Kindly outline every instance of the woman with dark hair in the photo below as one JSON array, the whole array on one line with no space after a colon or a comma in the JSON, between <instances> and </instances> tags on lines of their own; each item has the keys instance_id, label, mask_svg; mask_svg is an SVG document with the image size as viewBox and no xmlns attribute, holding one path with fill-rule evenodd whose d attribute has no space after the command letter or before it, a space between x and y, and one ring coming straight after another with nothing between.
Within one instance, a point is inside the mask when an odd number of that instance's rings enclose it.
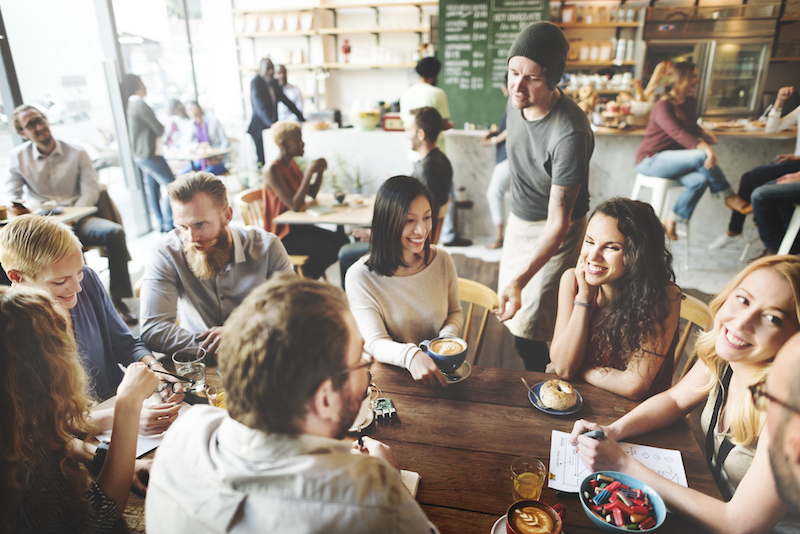
<instances>
[{"instance_id":1,"label":"woman with dark hair","mask_svg":"<svg viewBox=\"0 0 800 534\"><path fill-rule=\"evenodd\" d=\"M668 388L672 377L673 360L681 302L681 290L675 285L671 254L666 247L664 229L650 204L623 198L612 198L598 206L589 220L577 267L565 272L560 282L558 311L554 337L550 348L551 358L557 374L564 379L579 377L596 386L635 400Z\"/></svg>"},{"instance_id":2,"label":"woman with dark hair","mask_svg":"<svg viewBox=\"0 0 800 534\"><path fill-rule=\"evenodd\" d=\"M165 187L175 180L175 176L163 156L156 154L156 143L158 138L164 135L165 129L155 115L152 109L143 99L147 94L147 90L140 77L133 74L126 74L122 81L122 89L123 103L126 109L129 132L134 159L146 177L148 202L151 211L157 218L161 232L170 232L173 228L172 213L168 200L162 198L160 187Z\"/></svg>"},{"instance_id":3,"label":"woman with dark hair","mask_svg":"<svg viewBox=\"0 0 800 534\"><path fill-rule=\"evenodd\" d=\"M430 385L446 385L447 381L431 358L418 348L419 342L442 336L458 336L464 321L458 291L458 278L454 263L448 253L430 243L435 221L432 208L436 207L429 190L417 179L405 176L396 176L387 180L381 187L377 195L374 211L369 255L362 258L347 271L345 285L350 307L365 341L365 350L377 360L408 369L414 379Z\"/></svg>"},{"instance_id":4,"label":"woman with dark hair","mask_svg":"<svg viewBox=\"0 0 800 534\"><path fill-rule=\"evenodd\" d=\"M705 189L710 186L712 194L725 197L726 207L744 214L752 213L752 206L733 192L721 169L717 165L717 158L710 145L718 142L713 133L705 130L698 125L696 116L697 102L693 95L699 80L698 70L693 62L675 63L665 83L665 94L653 107L644 139L637 150L636 167L638 172L645 175L679 180L686 188L675 204L672 214L668 215L664 222L669 240L677 240L676 222L688 222Z\"/></svg>"},{"instance_id":5,"label":"woman with dark hair","mask_svg":"<svg viewBox=\"0 0 800 534\"><path fill-rule=\"evenodd\" d=\"M143 362L131 363L118 387L113 427L113 443L105 449L87 444L97 435L97 428L89 415L88 379L79 359L69 313L42 290L23 287L0 287L0 443L0 484L4 489L4 498L0 500L0 531L22 533L86 532L100 533L110 532L116 520L122 516L130 491L132 479L139 490L146 490L137 473L149 470L151 461L135 461L140 412L144 402L156 389L159 381ZM95 483L91 480L85 464L90 462L99 472Z\"/></svg>"}]
</instances>

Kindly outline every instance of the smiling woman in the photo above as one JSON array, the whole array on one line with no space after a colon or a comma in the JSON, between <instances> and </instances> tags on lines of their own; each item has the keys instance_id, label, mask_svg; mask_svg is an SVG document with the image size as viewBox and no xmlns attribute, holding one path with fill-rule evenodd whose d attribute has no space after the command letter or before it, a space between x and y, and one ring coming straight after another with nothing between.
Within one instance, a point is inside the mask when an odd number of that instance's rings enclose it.
<instances>
[{"instance_id":1,"label":"smiling woman","mask_svg":"<svg viewBox=\"0 0 800 534\"><path fill-rule=\"evenodd\" d=\"M431 244L433 225L431 206L433 202L431 192L417 179L405 176L395 176L384 182L377 195L372 225L373 230L369 255L362 258L347 271L345 285L350 307L365 341L365 349L378 361L407 368L414 379L430 385L447 385L446 379L432 359L417 347L420 342L442 336L458 336L464 320L458 293L458 279L454 264L448 253Z\"/></svg>"},{"instance_id":2,"label":"smiling woman","mask_svg":"<svg viewBox=\"0 0 800 534\"><path fill-rule=\"evenodd\" d=\"M671 253L666 249L664 229L651 206L645 203L622 198L613 198L599 205L590 218L577 266L565 272L560 282L558 312L555 333L550 351L556 374L566 379L578 376L599 387L629 398L638 399L668 388L671 380L674 347L677 340L677 327L680 311L680 289L675 285Z\"/></svg>"}]
</instances>

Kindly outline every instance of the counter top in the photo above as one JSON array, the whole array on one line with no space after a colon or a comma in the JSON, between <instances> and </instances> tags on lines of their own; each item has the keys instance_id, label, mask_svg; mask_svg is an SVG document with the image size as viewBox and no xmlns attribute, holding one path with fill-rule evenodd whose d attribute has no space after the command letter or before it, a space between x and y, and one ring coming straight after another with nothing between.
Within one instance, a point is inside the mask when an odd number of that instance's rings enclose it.
<instances>
[{"instance_id":1,"label":"counter top","mask_svg":"<svg viewBox=\"0 0 800 534\"><path fill-rule=\"evenodd\" d=\"M735 130L715 130L711 132L718 137L731 137L761 139L793 139L797 137L797 131L792 129L784 131L773 133L743 129ZM619 129L604 127L598 127L594 134L601 136L634 136L643 137L646 130L645 128L633 128ZM486 135L487 130L473 130L451 129L444 132L446 136L454 135L474 137L482 137Z\"/></svg>"}]
</instances>

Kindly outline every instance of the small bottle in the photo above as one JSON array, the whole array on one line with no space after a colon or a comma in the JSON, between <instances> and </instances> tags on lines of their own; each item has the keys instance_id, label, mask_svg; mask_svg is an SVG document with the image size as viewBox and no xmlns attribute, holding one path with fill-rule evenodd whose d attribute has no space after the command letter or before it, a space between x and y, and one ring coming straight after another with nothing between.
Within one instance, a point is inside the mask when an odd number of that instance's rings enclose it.
<instances>
[{"instance_id":1,"label":"small bottle","mask_svg":"<svg viewBox=\"0 0 800 534\"><path fill-rule=\"evenodd\" d=\"M629 22L633 22L635 19L635 11L633 7L628 7L626 13L626 21Z\"/></svg>"},{"instance_id":2,"label":"small bottle","mask_svg":"<svg viewBox=\"0 0 800 534\"><path fill-rule=\"evenodd\" d=\"M626 39L619 39L616 50L615 61L619 62L624 61L625 55L626 43Z\"/></svg>"},{"instance_id":3,"label":"small bottle","mask_svg":"<svg viewBox=\"0 0 800 534\"><path fill-rule=\"evenodd\" d=\"M588 24L593 24L595 21L594 9L593 7L589 7L585 18L585 23Z\"/></svg>"},{"instance_id":4,"label":"small bottle","mask_svg":"<svg viewBox=\"0 0 800 534\"><path fill-rule=\"evenodd\" d=\"M578 6L576 20L576 22L581 23L584 21L584 11L583 6Z\"/></svg>"},{"instance_id":5,"label":"small bottle","mask_svg":"<svg viewBox=\"0 0 800 534\"><path fill-rule=\"evenodd\" d=\"M632 39L628 39L625 52L625 61L630 62L634 61L635 51L635 41Z\"/></svg>"}]
</instances>

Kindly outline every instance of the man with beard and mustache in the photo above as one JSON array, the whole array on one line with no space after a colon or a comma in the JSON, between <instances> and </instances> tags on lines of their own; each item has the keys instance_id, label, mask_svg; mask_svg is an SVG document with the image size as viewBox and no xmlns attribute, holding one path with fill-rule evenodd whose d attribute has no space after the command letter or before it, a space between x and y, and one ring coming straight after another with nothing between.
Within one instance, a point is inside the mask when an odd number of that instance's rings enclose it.
<instances>
[{"instance_id":1,"label":"man with beard and mustache","mask_svg":"<svg viewBox=\"0 0 800 534\"><path fill-rule=\"evenodd\" d=\"M757 405L761 405L762 399L768 400L767 417L767 427L771 437L769 452L772 469L780 497L788 505L795 516L800 513L800 334L796 334L781 348L776 357L765 386L756 388Z\"/></svg>"},{"instance_id":2,"label":"man with beard and mustache","mask_svg":"<svg viewBox=\"0 0 800 534\"><path fill-rule=\"evenodd\" d=\"M210 172L194 172L179 177L167 187L176 227L155 250L150 261L146 264L141 286L141 338L151 350L171 354L180 349L197 343L207 350L207 356L213 359L219 345L224 321L252 290L279 271L292 272L292 266L283 244L275 235L254 227L243 228L230 226L232 212L224 183Z\"/></svg>"},{"instance_id":3,"label":"man with beard and mustache","mask_svg":"<svg viewBox=\"0 0 800 534\"><path fill-rule=\"evenodd\" d=\"M402 482L396 457L388 446L366 437L362 448L354 441L341 441L357 415L370 381L370 360L364 360L363 341L342 290L326 283L280 274L252 292L226 322L219 356L220 372L227 395L227 410L197 405L177 422L163 440L151 470L146 503L146 530L152 534L195 531L214 532L297 532L408 533L437 532Z\"/></svg>"}]
</instances>

